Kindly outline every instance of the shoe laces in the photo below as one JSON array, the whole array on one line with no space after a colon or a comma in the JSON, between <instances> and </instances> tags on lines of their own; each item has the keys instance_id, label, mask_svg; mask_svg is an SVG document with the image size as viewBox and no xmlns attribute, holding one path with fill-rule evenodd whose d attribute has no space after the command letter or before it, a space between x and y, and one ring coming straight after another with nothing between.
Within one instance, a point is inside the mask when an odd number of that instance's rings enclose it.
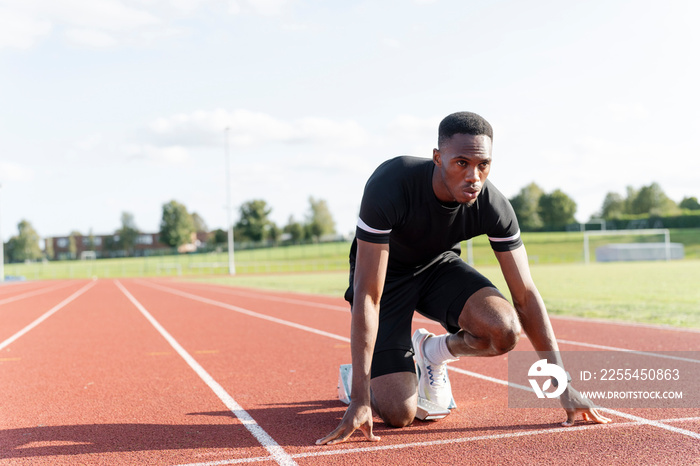
<instances>
[{"instance_id":1,"label":"shoe laces","mask_svg":"<svg viewBox=\"0 0 700 466\"><path fill-rule=\"evenodd\" d=\"M441 388L447 386L447 365L445 363L437 365L426 364L426 370L428 374L429 382L430 385L437 388Z\"/></svg>"}]
</instances>

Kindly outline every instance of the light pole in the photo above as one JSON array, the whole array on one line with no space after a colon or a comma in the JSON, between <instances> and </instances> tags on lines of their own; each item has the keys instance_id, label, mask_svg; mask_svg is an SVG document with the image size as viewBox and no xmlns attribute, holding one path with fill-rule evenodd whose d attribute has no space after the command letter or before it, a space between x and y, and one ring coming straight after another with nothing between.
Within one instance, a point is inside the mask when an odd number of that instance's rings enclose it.
<instances>
[{"instance_id":1,"label":"light pole","mask_svg":"<svg viewBox=\"0 0 700 466\"><path fill-rule=\"evenodd\" d=\"M227 212L228 234L228 263L229 275L235 275L234 248L233 228L231 214L231 188L229 154L229 133L230 127L225 127L225 152L226 174L226 188L227 204L226 208Z\"/></svg>"},{"instance_id":2,"label":"light pole","mask_svg":"<svg viewBox=\"0 0 700 466\"><path fill-rule=\"evenodd\" d=\"M4 271L4 242L2 238L2 234L1 215L0 218L0 283L4 282L5 278ZM1 197L0 199L0 212L1 210ZM1 191L2 186L0 183L0 193Z\"/></svg>"}]
</instances>

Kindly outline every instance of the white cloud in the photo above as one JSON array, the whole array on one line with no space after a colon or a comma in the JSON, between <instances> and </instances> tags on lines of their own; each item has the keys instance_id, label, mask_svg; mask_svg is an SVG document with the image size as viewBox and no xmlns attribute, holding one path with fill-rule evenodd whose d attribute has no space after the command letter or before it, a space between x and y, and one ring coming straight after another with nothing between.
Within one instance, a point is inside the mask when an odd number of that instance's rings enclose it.
<instances>
[{"instance_id":1,"label":"white cloud","mask_svg":"<svg viewBox=\"0 0 700 466\"><path fill-rule=\"evenodd\" d=\"M386 47L392 49L397 49L401 47L401 43L398 39L392 38L386 38L382 39L382 44Z\"/></svg>"},{"instance_id":2,"label":"white cloud","mask_svg":"<svg viewBox=\"0 0 700 466\"><path fill-rule=\"evenodd\" d=\"M425 151L430 151L433 147L437 147L437 137L438 127L441 117L430 117L424 118L416 117L412 115L403 114L398 116L388 124L388 134L394 144L401 141L401 146L397 147L394 145L393 150L399 149L405 152L409 150L418 155L430 156L430 152L426 153Z\"/></svg>"},{"instance_id":3,"label":"white cloud","mask_svg":"<svg viewBox=\"0 0 700 466\"><path fill-rule=\"evenodd\" d=\"M50 21L34 17L26 12L4 7L0 7L0 49L5 48L14 48L25 49L34 45L40 38L49 34L52 29L52 25Z\"/></svg>"},{"instance_id":4,"label":"white cloud","mask_svg":"<svg viewBox=\"0 0 700 466\"><path fill-rule=\"evenodd\" d=\"M81 45L98 48L109 47L116 45L117 41L114 36L105 32L93 29L70 29L65 32L66 37L72 42Z\"/></svg>"},{"instance_id":5,"label":"white cloud","mask_svg":"<svg viewBox=\"0 0 700 466\"><path fill-rule=\"evenodd\" d=\"M162 145L175 143L206 146L223 144L226 127L230 128L230 143L239 146L249 146L275 143L292 144L326 144L341 145L353 147L364 144L369 140L367 133L357 122L350 120L339 121L323 118L308 117L289 121L282 120L262 112L254 112L241 109L230 112L222 109L210 111L200 110L189 113L182 113L156 119L148 127Z\"/></svg>"},{"instance_id":6,"label":"white cloud","mask_svg":"<svg viewBox=\"0 0 700 466\"><path fill-rule=\"evenodd\" d=\"M164 166L176 166L183 165L190 161L189 151L184 147L175 145L162 147L156 146L149 144L141 145L129 145L124 148L124 152L132 158L143 158L157 165Z\"/></svg>"},{"instance_id":7,"label":"white cloud","mask_svg":"<svg viewBox=\"0 0 700 466\"><path fill-rule=\"evenodd\" d=\"M97 148L101 145L103 141L103 137L100 133L96 133L86 137L76 142L76 147L81 150L86 151L91 151Z\"/></svg>"},{"instance_id":8,"label":"white cloud","mask_svg":"<svg viewBox=\"0 0 700 466\"><path fill-rule=\"evenodd\" d=\"M353 147L363 145L370 139L365 130L356 122L351 120L338 121L322 118L303 118L297 122L293 123L294 130L298 132L301 140L311 142L321 142L342 145L346 147Z\"/></svg>"},{"instance_id":9,"label":"white cloud","mask_svg":"<svg viewBox=\"0 0 700 466\"><path fill-rule=\"evenodd\" d=\"M399 133L415 134L416 133L432 133L437 134L437 129L439 122L439 118L422 118L411 115L401 114L394 119L389 125L389 130Z\"/></svg>"},{"instance_id":10,"label":"white cloud","mask_svg":"<svg viewBox=\"0 0 700 466\"><path fill-rule=\"evenodd\" d=\"M159 17L141 8L132 7L119 0L64 0L48 2L33 0L24 0L20 2L6 2L0 9L0 47L29 48L53 31L64 31L70 42L97 47L114 46L118 41L117 35L125 36L163 23Z\"/></svg>"},{"instance_id":11,"label":"white cloud","mask_svg":"<svg viewBox=\"0 0 700 466\"><path fill-rule=\"evenodd\" d=\"M88 1L78 0L61 0L63 1L47 4L48 10L54 18L64 24L99 30L104 30L116 32L132 30L141 27L155 25L161 22L159 18L145 10L130 7L118 0L92 0Z\"/></svg>"},{"instance_id":12,"label":"white cloud","mask_svg":"<svg viewBox=\"0 0 700 466\"><path fill-rule=\"evenodd\" d=\"M296 32L301 31L306 31L310 29L308 24L304 23L297 23L289 22L291 23L286 23L282 25L282 29L286 31Z\"/></svg>"},{"instance_id":13,"label":"white cloud","mask_svg":"<svg viewBox=\"0 0 700 466\"><path fill-rule=\"evenodd\" d=\"M281 14L289 0L232 0L230 4L229 11L232 13L238 13L250 9L254 11L255 13L263 15L276 15Z\"/></svg>"},{"instance_id":14,"label":"white cloud","mask_svg":"<svg viewBox=\"0 0 700 466\"><path fill-rule=\"evenodd\" d=\"M16 163L8 162L0 162L0 183L10 181L24 182L31 181L34 177L34 171L30 168Z\"/></svg>"},{"instance_id":15,"label":"white cloud","mask_svg":"<svg viewBox=\"0 0 700 466\"><path fill-rule=\"evenodd\" d=\"M175 10L184 14L189 14L195 11L200 8L205 4L209 2L209 0L170 0L158 1L148 0L152 3L158 3L162 6L171 8Z\"/></svg>"},{"instance_id":16,"label":"white cloud","mask_svg":"<svg viewBox=\"0 0 700 466\"><path fill-rule=\"evenodd\" d=\"M626 104L612 103L607 106L612 120L619 123L642 120L647 119L650 115L649 110L639 103L633 104L632 105Z\"/></svg>"},{"instance_id":17,"label":"white cloud","mask_svg":"<svg viewBox=\"0 0 700 466\"><path fill-rule=\"evenodd\" d=\"M0 0L0 48L29 48L54 31L63 32L70 43L93 47L109 47L122 44L137 44L175 35L182 35L183 29L175 23L178 19L191 20L196 12L203 11L217 15L228 9L229 14L249 13L266 16L282 14L290 0L77 0L28 0L16 1Z\"/></svg>"}]
</instances>

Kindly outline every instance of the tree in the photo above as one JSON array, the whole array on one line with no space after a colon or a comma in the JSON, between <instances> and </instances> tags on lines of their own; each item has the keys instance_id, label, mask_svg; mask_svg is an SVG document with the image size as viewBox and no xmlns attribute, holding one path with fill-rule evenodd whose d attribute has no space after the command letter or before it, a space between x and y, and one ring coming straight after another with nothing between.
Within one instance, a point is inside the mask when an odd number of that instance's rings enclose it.
<instances>
[{"instance_id":1,"label":"tree","mask_svg":"<svg viewBox=\"0 0 700 466\"><path fill-rule=\"evenodd\" d=\"M567 195L558 189L549 194L544 194L540 197L539 204L539 208L538 212L543 222L546 229L555 230L561 230L567 225L575 222L574 215L577 209L576 203Z\"/></svg>"},{"instance_id":2,"label":"tree","mask_svg":"<svg viewBox=\"0 0 700 466\"><path fill-rule=\"evenodd\" d=\"M619 217L625 213L626 203L625 199L623 199L621 195L617 193L609 192L604 199L600 214L602 218L607 220Z\"/></svg>"},{"instance_id":3,"label":"tree","mask_svg":"<svg viewBox=\"0 0 700 466\"><path fill-rule=\"evenodd\" d=\"M268 235L268 231L271 227L272 223L268 217L272 210L264 200L257 199L245 202L240 208L240 220L235 224L236 237L240 239L246 239L250 241L257 242L263 241Z\"/></svg>"},{"instance_id":4,"label":"tree","mask_svg":"<svg viewBox=\"0 0 700 466\"><path fill-rule=\"evenodd\" d=\"M679 206L683 209L694 210L700 210L700 203L699 203L697 198L695 197L686 197L680 202Z\"/></svg>"},{"instance_id":5,"label":"tree","mask_svg":"<svg viewBox=\"0 0 700 466\"><path fill-rule=\"evenodd\" d=\"M301 241L304 237L304 229L303 225L295 220L293 216L290 216L287 224L283 229L284 233L290 234L290 241L293 243L297 243Z\"/></svg>"},{"instance_id":6,"label":"tree","mask_svg":"<svg viewBox=\"0 0 700 466\"><path fill-rule=\"evenodd\" d=\"M53 245L53 241L49 239L45 239L45 251L46 257L50 259L54 259L55 257L55 253Z\"/></svg>"},{"instance_id":7,"label":"tree","mask_svg":"<svg viewBox=\"0 0 700 466\"><path fill-rule=\"evenodd\" d=\"M94 251L95 249L96 243L95 236L91 227L88 234L88 245L87 245L89 250Z\"/></svg>"},{"instance_id":8,"label":"tree","mask_svg":"<svg viewBox=\"0 0 700 466\"><path fill-rule=\"evenodd\" d=\"M160 227L160 241L172 247L178 247L182 245L190 243L195 229L192 217L187 211L186 207L174 200L172 200L162 206L162 217Z\"/></svg>"},{"instance_id":9,"label":"tree","mask_svg":"<svg viewBox=\"0 0 700 466\"><path fill-rule=\"evenodd\" d=\"M267 230L267 239L271 241L272 243L277 244L279 241L282 234L282 229L275 224L274 222L271 222Z\"/></svg>"},{"instance_id":10,"label":"tree","mask_svg":"<svg viewBox=\"0 0 700 466\"><path fill-rule=\"evenodd\" d=\"M133 214L126 212L122 212L121 217L121 228L116 231L116 234L119 235L119 243L126 253L127 256L133 254L135 244L140 232L135 223Z\"/></svg>"},{"instance_id":11,"label":"tree","mask_svg":"<svg viewBox=\"0 0 700 466\"><path fill-rule=\"evenodd\" d=\"M514 197L510 201L518 219L521 230L526 231L536 231L542 228L543 223L538 211L540 198L545 193L538 185L533 182L521 189L519 193Z\"/></svg>"},{"instance_id":12,"label":"tree","mask_svg":"<svg viewBox=\"0 0 700 466\"><path fill-rule=\"evenodd\" d=\"M70 233L68 240L69 240L69 244L68 248L70 257L72 259L77 259L77 251L78 247L77 242L77 238L82 236L80 232L75 230Z\"/></svg>"},{"instance_id":13,"label":"tree","mask_svg":"<svg viewBox=\"0 0 700 466\"><path fill-rule=\"evenodd\" d=\"M192 218L192 219L195 229L196 232L207 232L208 228L205 221L204 220L198 213L194 212L191 214Z\"/></svg>"},{"instance_id":14,"label":"tree","mask_svg":"<svg viewBox=\"0 0 700 466\"><path fill-rule=\"evenodd\" d=\"M638 190L630 186L626 187L626 196L624 199L619 194L613 193L608 193L605 198L601 210L602 217L606 219L613 219L625 215L650 215L654 216L673 215L679 213L681 207L668 197L657 183L651 183L650 185L644 186Z\"/></svg>"},{"instance_id":15,"label":"tree","mask_svg":"<svg viewBox=\"0 0 700 466\"><path fill-rule=\"evenodd\" d=\"M111 235L106 237L103 239L103 250L107 251L112 252L116 251L120 249L120 242L116 241L115 239L115 235Z\"/></svg>"},{"instance_id":16,"label":"tree","mask_svg":"<svg viewBox=\"0 0 700 466\"><path fill-rule=\"evenodd\" d=\"M40 238L38 234L27 220L23 220L17 225L18 231L18 235L11 237L6 246L6 253L9 262L22 262L30 260L36 260L42 258L42 253L39 244Z\"/></svg>"},{"instance_id":17,"label":"tree","mask_svg":"<svg viewBox=\"0 0 700 466\"><path fill-rule=\"evenodd\" d=\"M678 207L675 202L668 198L661 188L657 183L653 183L647 186L642 187L633 199L630 199L630 214L641 214L662 215L673 214L678 211Z\"/></svg>"},{"instance_id":18,"label":"tree","mask_svg":"<svg viewBox=\"0 0 700 466\"><path fill-rule=\"evenodd\" d=\"M632 205L633 202L637 196L638 191L631 186L626 186L626 196L624 206L624 214L630 214L633 212Z\"/></svg>"},{"instance_id":19,"label":"tree","mask_svg":"<svg viewBox=\"0 0 700 466\"><path fill-rule=\"evenodd\" d=\"M307 224L309 233L317 240L323 235L335 233L335 224L326 201L322 199L314 199L313 197L309 197L309 203L310 205Z\"/></svg>"},{"instance_id":20,"label":"tree","mask_svg":"<svg viewBox=\"0 0 700 466\"><path fill-rule=\"evenodd\" d=\"M211 233L211 237L215 245L219 245L226 244L228 239L228 235L226 230L220 229L220 228L215 230Z\"/></svg>"}]
</instances>

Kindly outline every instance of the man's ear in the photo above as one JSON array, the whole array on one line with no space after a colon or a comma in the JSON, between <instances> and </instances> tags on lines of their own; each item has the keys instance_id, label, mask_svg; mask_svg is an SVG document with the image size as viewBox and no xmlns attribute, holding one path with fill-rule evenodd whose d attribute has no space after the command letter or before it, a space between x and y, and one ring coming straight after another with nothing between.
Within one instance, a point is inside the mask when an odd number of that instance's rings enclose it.
<instances>
[{"instance_id":1,"label":"man's ear","mask_svg":"<svg viewBox=\"0 0 700 466\"><path fill-rule=\"evenodd\" d=\"M433 160L435 165L440 166L441 164L441 155L439 151L439 149L435 149L434 147L433 152Z\"/></svg>"}]
</instances>

